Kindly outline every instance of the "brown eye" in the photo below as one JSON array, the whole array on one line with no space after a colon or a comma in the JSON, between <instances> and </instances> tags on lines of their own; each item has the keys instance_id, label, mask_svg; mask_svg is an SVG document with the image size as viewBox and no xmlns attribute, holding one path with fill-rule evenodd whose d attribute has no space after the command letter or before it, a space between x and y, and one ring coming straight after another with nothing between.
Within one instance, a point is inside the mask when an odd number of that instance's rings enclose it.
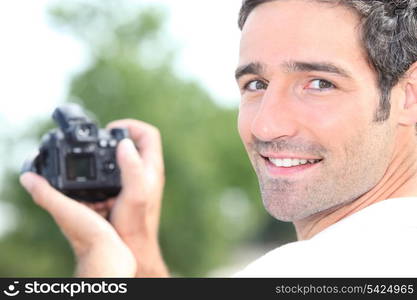
<instances>
[{"instance_id":1,"label":"brown eye","mask_svg":"<svg viewBox=\"0 0 417 300\"><path fill-rule=\"evenodd\" d=\"M320 79L314 79L316 80L312 80L307 87L308 89L319 90L326 90L330 89L335 88L335 85L330 82L326 80Z\"/></svg>"},{"instance_id":2,"label":"brown eye","mask_svg":"<svg viewBox=\"0 0 417 300\"><path fill-rule=\"evenodd\" d=\"M252 91L265 90L267 88L268 84L260 80L252 80L254 81L250 81L245 87L246 90Z\"/></svg>"}]
</instances>

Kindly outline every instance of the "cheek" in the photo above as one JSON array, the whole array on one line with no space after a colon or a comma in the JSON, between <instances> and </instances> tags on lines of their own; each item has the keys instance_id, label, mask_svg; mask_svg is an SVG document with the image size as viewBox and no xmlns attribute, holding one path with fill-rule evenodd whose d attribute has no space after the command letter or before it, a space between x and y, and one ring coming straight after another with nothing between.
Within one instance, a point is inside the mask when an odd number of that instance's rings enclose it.
<instances>
[{"instance_id":1,"label":"cheek","mask_svg":"<svg viewBox=\"0 0 417 300\"><path fill-rule=\"evenodd\" d=\"M241 138L245 145L250 142L252 134L251 133L251 128L253 120L254 117L256 113L254 108L249 105L245 104L241 104L239 109L238 120L238 128L239 134Z\"/></svg>"},{"instance_id":2,"label":"cheek","mask_svg":"<svg viewBox=\"0 0 417 300\"><path fill-rule=\"evenodd\" d=\"M308 115L309 124L305 124L306 128L310 128L314 130L314 135L329 149L338 147L338 145L342 146L357 136L363 128L368 128L372 121L374 113L375 112L368 107L361 107L351 101L351 99L346 99L346 101L338 101L338 104L320 107L313 110L309 110Z\"/></svg>"}]
</instances>

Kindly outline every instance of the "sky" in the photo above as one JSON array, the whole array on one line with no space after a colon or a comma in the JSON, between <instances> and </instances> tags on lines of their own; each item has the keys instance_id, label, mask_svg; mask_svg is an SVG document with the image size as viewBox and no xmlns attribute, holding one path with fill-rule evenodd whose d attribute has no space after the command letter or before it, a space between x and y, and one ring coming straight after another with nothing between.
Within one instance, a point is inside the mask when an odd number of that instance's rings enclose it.
<instances>
[{"instance_id":1,"label":"sky","mask_svg":"<svg viewBox=\"0 0 417 300\"><path fill-rule=\"evenodd\" d=\"M0 101L1 105L0 118L1 132L6 128L25 129L32 120L49 117L55 106L65 100L71 76L82 70L88 61L85 49L77 40L53 28L49 23L47 16L47 8L57 0L14 0L0 2L0 81ZM239 94L233 75L237 62L240 33L237 27L237 15L242 0L221 0L201 1L179 0L129 0L144 5L161 5L165 7L169 17L166 24L170 38L179 50L178 60L175 64L180 76L196 78L220 104L228 106L237 105Z\"/></svg>"}]
</instances>

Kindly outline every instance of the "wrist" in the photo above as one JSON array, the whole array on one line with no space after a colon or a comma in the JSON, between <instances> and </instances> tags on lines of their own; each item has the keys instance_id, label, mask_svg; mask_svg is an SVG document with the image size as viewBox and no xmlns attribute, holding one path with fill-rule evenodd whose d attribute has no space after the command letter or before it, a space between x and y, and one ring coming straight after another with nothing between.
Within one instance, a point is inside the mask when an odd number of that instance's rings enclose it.
<instances>
[{"instance_id":1,"label":"wrist","mask_svg":"<svg viewBox=\"0 0 417 300\"><path fill-rule=\"evenodd\" d=\"M161 254L159 247L151 249L153 250L149 252L148 251L141 253L134 253L136 261L136 270L135 277L169 277L169 273Z\"/></svg>"},{"instance_id":2,"label":"wrist","mask_svg":"<svg viewBox=\"0 0 417 300\"><path fill-rule=\"evenodd\" d=\"M126 247L111 247L108 244L104 245L95 245L85 251L79 256L77 256L77 264L75 272L75 277L134 277L137 271L136 259L131 251Z\"/></svg>"},{"instance_id":3,"label":"wrist","mask_svg":"<svg viewBox=\"0 0 417 300\"><path fill-rule=\"evenodd\" d=\"M168 277L169 273L163 259L159 243L157 237L154 235L136 235L135 237L131 237L129 240L125 240L125 242L128 246L132 252L135 258L136 262L136 277Z\"/></svg>"}]
</instances>

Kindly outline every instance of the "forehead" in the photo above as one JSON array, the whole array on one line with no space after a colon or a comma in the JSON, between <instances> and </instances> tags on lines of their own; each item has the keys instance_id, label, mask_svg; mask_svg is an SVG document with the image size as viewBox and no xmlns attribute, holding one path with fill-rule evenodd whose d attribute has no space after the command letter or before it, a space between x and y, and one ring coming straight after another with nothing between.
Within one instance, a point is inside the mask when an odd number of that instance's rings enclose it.
<instances>
[{"instance_id":1,"label":"forehead","mask_svg":"<svg viewBox=\"0 0 417 300\"><path fill-rule=\"evenodd\" d=\"M360 43L359 26L359 17L351 10L341 6L337 6L333 4L319 3L315 1L297 0L280 0L261 4L252 11L243 27L240 48L239 64L245 64L253 62L260 62L268 66L274 65L278 66L285 61L330 61L354 72L355 68L369 68L364 50Z\"/></svg>"}]
</instances>

